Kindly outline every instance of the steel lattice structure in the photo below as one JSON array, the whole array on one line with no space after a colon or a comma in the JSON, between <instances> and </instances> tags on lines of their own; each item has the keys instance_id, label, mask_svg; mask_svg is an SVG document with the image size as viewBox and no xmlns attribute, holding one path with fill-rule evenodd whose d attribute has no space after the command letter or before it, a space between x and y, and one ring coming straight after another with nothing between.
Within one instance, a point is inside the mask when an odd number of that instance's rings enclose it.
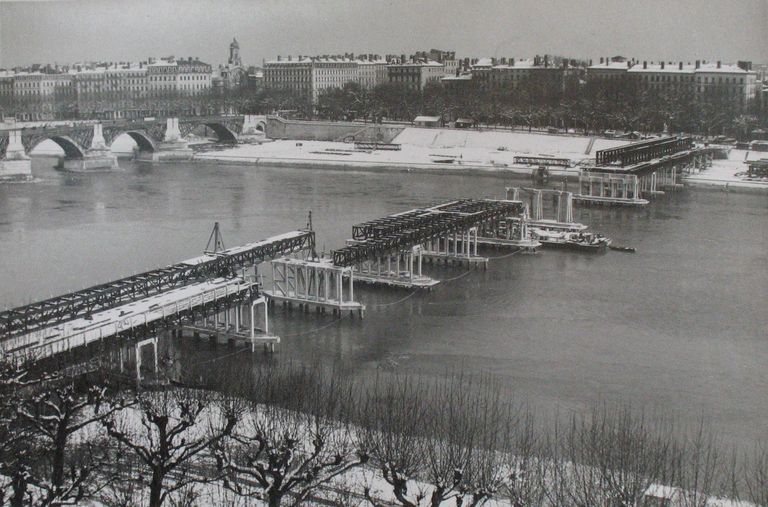
<instances>
[{"instance_id":1,"label":"steel lattice structure","mask_svg":"<svg viewBox=\"0 0 768 507\"><path fill-rule=\"evenodd\" d=\"M629 165L648 161L653 159L683 151L690 150L693 146L693 138L687 137L670 137L652 140L620 146L616 148L596 151L596 165L608 165L618 163L621 167Z\"/></svg>"},{"instance_id":2,"label":"steel lattice structure","mask_svg":"<svg viewBox=\"0 0 768 507\"><path fill-rule=\"evenodd\" d=\"M483 200L464 199L441 204L433 207L414 210L378 219L353 226L353 243L332 252L333 262L335 266L351 266L368 259L421 244L433 238L463 231L486 222L522 213L523 207L522 203L517 201Z\"/></svg>"},{"instance_id":3,"label":"steel lattice structure","mask_svg":"<svg viewBox=\"0 0 768 507\"><path fill-rule=\"evenodd\" d=\"M313 231L299 231L278 238L231 249L203 258L197 263L179 263L117 280L35 303L0 312L0 333L6 338L70 320L132 301L205 279L233 275L237 269L255 264L287 254L314 248L315 236Z\"/></svg>"}]
</instances>

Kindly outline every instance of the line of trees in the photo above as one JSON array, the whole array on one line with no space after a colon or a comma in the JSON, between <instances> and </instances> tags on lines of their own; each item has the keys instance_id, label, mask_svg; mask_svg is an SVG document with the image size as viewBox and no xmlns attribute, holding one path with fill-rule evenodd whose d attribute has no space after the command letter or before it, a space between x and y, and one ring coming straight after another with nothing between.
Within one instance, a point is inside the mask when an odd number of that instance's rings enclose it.
<instances>
[{"instance_id":1,"label":"line of trees","mask_svg":"<svg viewBox=\"0 0 768 507\"><path fill-rule=\"evenodd\" d=\"M363 380L342 370L277 363L244 366L217 373L192 371L190 377L204 380L195 386L158 388L140 392L129 390L102 374L74 379L36 374L26 365L4 360L0 369L0 505L52 506L94 498L110 506L206 505L210 504L288 506L311 504L319 499L344 505L423 507L482 505L492 499L515 507L638 506L653 485L667 485L676 497L672 506L706 507L713 496L747 500L756 505L768 505L768 448L759 448L747 455L724 453L715 435L703 424L687 432L673 423L620 406L600 405L587 414L538 422L527 407L510 402L493 378L461 376L433 378L382 374Z\"/></svg>"},{"instance_id":2,"label":"line of trees","mask_svg":"<svg viewBox=\"0 0 768 507\"><path fill-rule=\"evenodd\" d=\"M318 99L317 113L325 118L342 119L353 116L375 121L382 117L410 122L417 114L440 116L446 121L468 118L482 124L517 126L532 128L552 127L573 129L586 134L602 132L609 129L647 133L667 131L712 135L726 134L746 138L753 129L768 124L768 117L757 102L741 105L726 87L713 87L699 96L683 88L662 90L647 89L634 82L597 80L580 83L574 78L563 80L532 76L521 80L515 87L500 85L491 86L462 80L460 87L430 81L422 91L405 88L396 84L383 84L369 91L352 82L340 88L326 90Z\"/></svg>"}]
</instances>

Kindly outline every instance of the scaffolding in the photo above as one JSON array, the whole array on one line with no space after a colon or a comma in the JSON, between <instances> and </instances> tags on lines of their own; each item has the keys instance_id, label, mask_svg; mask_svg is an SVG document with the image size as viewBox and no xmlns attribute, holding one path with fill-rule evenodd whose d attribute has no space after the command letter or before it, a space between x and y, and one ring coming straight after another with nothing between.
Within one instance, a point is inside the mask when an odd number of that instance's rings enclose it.
<instances>
[{"instance_id":1,"label":"scaffolding","mask_svg":"<svg viewBox=\"0 0 768 507\"><path fill-rule=\"evenodd\" d=\"M362 303L354 301L354 276L352 267L339 267L324 259L320 260L304 260L288 258L283 258L270 261L272 269L272 289L263 291L271 303L282 302L286 307L297 303L300 309L308 312L310 307L314 307L318 312L323 313L329 309L336 315L348 310L352 316L356 311L362 319L365 307Z\"/></svg>"}]
</instances>

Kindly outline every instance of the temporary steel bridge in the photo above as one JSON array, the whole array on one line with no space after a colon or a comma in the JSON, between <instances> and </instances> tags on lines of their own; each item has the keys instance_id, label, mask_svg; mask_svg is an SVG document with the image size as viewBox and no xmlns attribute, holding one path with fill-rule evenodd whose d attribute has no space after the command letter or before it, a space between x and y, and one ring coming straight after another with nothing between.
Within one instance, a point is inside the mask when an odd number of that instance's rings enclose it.
<instances>
[{"instance_id":1,"label":"temporary steel bridge","mask_svg":"<svg viewBox=\"0 0 768 507\"><path fill-rule=\"evenodd\" d=\"M692 137L687 136L681 137L667 137L649 140L620 146L615 148L596 151L596 165L601 166L616 165L623 167L649 161L657 158L692 149L694 145Z\"/></svg>"},{"instance_id":2,"label":"temporary steel bridge","mask_svg":"<svg viewBox=\"0 0 768 507\"><path fill-rule=\"evenodd\" d=\"M463 199L444 203L432 207L416 209L359 224L353 226L353 240L346 246L332 252L333 265L341 267L352 266L362 261L422 244L431 239L466 230L486 222L520 214L523 209L523 204L517 201L482 199Z\"/></svg>"},{"instance_id":3,"label":"temporary steel bridge","mask_svg":"<svg viewBox=\"0 0 768 507\"><path fill-rule=\"evenodd\" d=\"M239 269L295 252L314 249L316 235L310 230L298 230L276 236L257 242L220 251L216 249L202 256L165 267L142 273L42 301L0 312L0 339L5 340L15 336L82 317L89 318L93 313L209 279L234 276Z\"/></svg>"}]
</instances>

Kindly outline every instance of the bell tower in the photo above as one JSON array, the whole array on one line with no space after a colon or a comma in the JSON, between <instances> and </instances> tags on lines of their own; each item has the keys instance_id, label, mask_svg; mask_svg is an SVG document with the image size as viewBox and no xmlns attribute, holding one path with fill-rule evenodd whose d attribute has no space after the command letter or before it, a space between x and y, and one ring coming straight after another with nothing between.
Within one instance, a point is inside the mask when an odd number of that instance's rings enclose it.
<instances>
[{"instance_id":1,"label":"bell tower","mask_svg":"<svg viewBox=\"0 0 768 507\"><path fill-rule=\"evenodd\" d=\"M234 37L229 49L229 58L228 62L229 66L237 66L237 67L241 66L241 61L239 53L239 44Z\"/></svg>"}]
</instances>

